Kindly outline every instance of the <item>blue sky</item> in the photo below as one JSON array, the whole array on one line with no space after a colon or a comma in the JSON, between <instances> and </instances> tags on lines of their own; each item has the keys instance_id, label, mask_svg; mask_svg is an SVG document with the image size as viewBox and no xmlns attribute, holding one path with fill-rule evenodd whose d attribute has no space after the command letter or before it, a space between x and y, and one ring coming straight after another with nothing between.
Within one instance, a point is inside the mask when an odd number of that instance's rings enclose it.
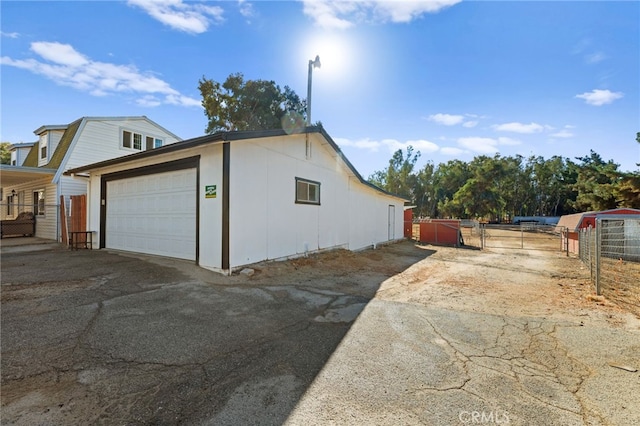
<instances>
[{"instance_id":1,"label":"blue sky","mask_svg":"<svg viewBox=\"0 0 640 426\"><path fill-rule=\"evenodd\" d=\"M322 67L313 71L312 121L319 120L364 177L386 167L393 152L411 145L422 154L418 166L430 160L437 164L455 158L467 161L480 154L562 156L571 158L588 155L591 149L621 165L621 170L634 171L640 161L640 145L634 141L640 126L640 2L510 1L224 1L186 2L179 0L84 1L1 1L1 140L16 143L36 140L33 130L43 125L69 123L83 116L145 115L184 139L203 135L206 122L197 85L202 76L223 82L230 73L242 72L246 78L272 80L306 97L308 61L320 54Z\"/></svg>"}]
</instances>

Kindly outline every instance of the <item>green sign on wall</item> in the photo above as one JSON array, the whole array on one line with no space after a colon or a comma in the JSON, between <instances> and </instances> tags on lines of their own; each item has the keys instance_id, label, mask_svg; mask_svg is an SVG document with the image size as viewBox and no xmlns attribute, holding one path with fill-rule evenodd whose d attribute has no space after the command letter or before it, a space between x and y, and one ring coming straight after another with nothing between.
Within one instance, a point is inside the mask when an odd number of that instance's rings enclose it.
<instances>
[{"instance_id":1,"label":"green sign on wall","mask_svg":"<svg viewBox=\"0 0 640 426\"><path fill-rule=\"evenodd\" d=\"M216 198L217 196L217 185L206 185L205 188L205 198Z\"/></svg>"}]
</instances>

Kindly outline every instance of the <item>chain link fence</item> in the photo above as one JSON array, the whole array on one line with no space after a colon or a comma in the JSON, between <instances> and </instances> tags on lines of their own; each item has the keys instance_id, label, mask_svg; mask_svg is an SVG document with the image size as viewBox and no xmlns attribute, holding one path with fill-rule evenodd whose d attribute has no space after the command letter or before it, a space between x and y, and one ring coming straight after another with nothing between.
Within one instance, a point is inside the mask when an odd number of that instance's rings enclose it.
<instances>
[{"instance_id":1,"label":"chain link fence","mask_svg":"<svg viewBox=\"0 0 640 426\"><path fill-rule=\"evenodd\" d=\"M566 228L553 225L543 225L535 223L522 223L517 225L513 224L481 224L481 248L518 249L561 251L568 252L568 247L563 237L566 232Z\"/></svg>"},{"instance_id":2,"label":"chain link fence","mask_svg":"<svg viewBox=\"0 0 640 426\"><path fill-rule=\"evenodd\" d=\"M621 216L596 217L596 227L582 230L579 234L579 256L582 262L590 268L592 282L596 288L596 293L627 307L640 317L640 215L619 215Z\"/></svg>"}]
</instances>

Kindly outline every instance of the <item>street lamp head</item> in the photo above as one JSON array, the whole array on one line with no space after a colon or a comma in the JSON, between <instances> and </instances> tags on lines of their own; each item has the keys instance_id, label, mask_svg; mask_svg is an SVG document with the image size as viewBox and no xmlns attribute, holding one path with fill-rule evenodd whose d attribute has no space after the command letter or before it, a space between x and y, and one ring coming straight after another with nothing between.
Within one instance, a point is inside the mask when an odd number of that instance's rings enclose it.
<instances>
[{"instance_id":1,"label":"street lamp head","mask_svg":"<svg viewBox=\"0 0 640 426\"><path fill-rule=\"evenodd\" d=\"M320 59L318 54L312 62L310 59L310 65L313 65L314 68L321 68L321 64Z\"/></svg>"}]
</instances>

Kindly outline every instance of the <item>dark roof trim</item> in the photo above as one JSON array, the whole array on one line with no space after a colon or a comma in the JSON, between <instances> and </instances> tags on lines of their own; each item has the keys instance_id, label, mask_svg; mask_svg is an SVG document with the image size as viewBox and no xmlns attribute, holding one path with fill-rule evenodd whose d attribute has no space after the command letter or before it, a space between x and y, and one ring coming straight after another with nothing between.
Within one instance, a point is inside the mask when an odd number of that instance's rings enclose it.
<instances>
[{"instance_id":1,"label":"dark roof trim","mask_svg":"<svg viewBox=\"0 0 640 426\"><path fill-rule=\"evenodd\" d=\"M95 163L65 171L64 175L83 173L91 170L129 162L164 154L192 148L211 143L218 142L229 142L241 140L271 137L284 136L289 134L282 129L275 129L271 130L245 131L220 132L178 142L154 149ZM343 153L337 144L321 126L310 126L299 133L317 133L321 134L342 160L362 184L385 194L408 201L406 198L389 192L384 190L364 179L361 175Z\"/></svg>"}]
</instances>

